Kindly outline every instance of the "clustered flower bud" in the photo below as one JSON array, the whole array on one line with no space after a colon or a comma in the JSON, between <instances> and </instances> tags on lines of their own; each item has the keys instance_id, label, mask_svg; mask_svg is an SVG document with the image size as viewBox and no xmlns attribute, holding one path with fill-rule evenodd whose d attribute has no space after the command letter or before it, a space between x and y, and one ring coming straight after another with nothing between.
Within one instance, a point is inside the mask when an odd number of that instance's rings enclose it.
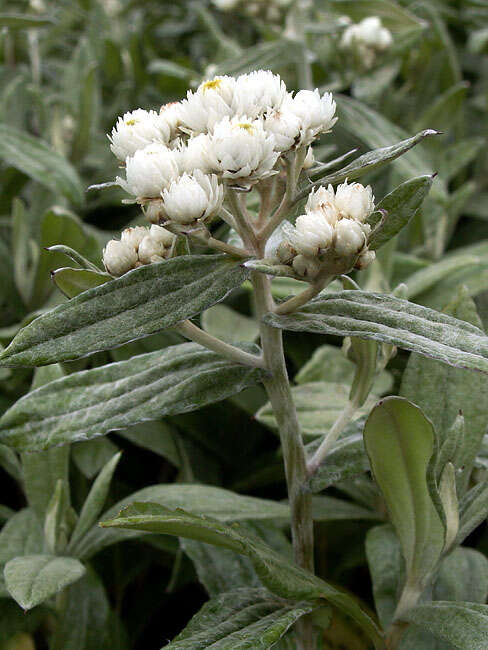
<instances>
[{"instance_id":1,"label":"clustered flower bud","mask_svg":"<svg viewBox=\"0 0 488 650\"><path fill-rule=\"evenodd\" d=\"M372 227L365 221L374 210L374 197L370 186L365 187L359 183L348 184L347 180L334 191L332 186L320 187L309 195L304 214L297 217L295 227L286 222L283 227L286 238L277 248L277 256L281 263L291 265L299 276L312 280L322 272L334 274L344 273L354 267L364 269L375 259L375 252L367 250L367 241Z\"/></svg>"},{"instance_id":2,"label":"clustered flower bud","mask_svg":"<svg viewBox=\"0 0 488 650\"><path fill-rule=\"evenodd\" d=\"M153 225L149 228L139 226L125 229L121 234L121 240L109 240L103 252L103 262L107 272L114 276L118 277L139 266L160 261L169 257L175 240L175 235L159 225Z\"/></svg>"},{"instance_id":3,"label":"clustered flower bud","mask_svg":"<svg viewBox=\"0 0 488 650\"><path fill-rule=\"evenodd\" d=\"M377 55L382 53L389 49L393 42L392 34L387 28L383 26L380 18L376 16L372 16L364 19L360 22L356 24L350 24L344 31L340 43L342 49L351 52L362 67L367 69L372 67L376 61Z\"/></svg>"}]
</instances>

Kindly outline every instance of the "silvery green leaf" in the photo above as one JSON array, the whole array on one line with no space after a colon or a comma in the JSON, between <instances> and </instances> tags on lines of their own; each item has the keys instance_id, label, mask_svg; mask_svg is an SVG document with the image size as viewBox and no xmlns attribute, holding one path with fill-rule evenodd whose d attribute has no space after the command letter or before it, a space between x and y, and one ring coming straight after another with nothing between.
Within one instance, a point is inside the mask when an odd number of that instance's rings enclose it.
<instances>
[{"instance_id":1,"label":"silvery green leaf","mask_svg":"<svg viewBox=\"0 0 488 650\"><path fill-rule=\"evenodd\" d=\"M12 559L6 565L4 571L6 585L10 594L24 610L32 609L60 591L83 576L86 568L75 558L47 555L28 555Z\"/></svg>"},{"instance_id":2,"label":"silvery green leaf","mask_svg":"<svg viewBox=\"0 0 488 650\"><path fill-rule=\"evenodd\" d=\"M84 269L76 269L68 267L62 267L51 272L51 279L58 289L68 298L72 298L83 292L106 283L113 278L103 272Z\"/></svg>"},{"instance_id":3,"label":"silvery green leaf","mask_svg":"<svg viewBox=\"0 0 488 650\"><path fill-rule=\"evenodd\" d=\"M439 282L461 269L469 269L478 271L483 264L483 260L478 256L467 254L458 254L433 263L411 274L404 283L406 290L406 298L411 299L418 296L432 288Z\"/></svg>"},{"instance_id":4,"label":"silvery green leaf","mask_svg":"<svg viewBox=\"0 0 488 650\"><path fill-rule=\"evenodd\" d=\"M402 398L390 397L379 402L368 417L364 431L364 441L374 477L384 497L391 520L399 537L406 563L407 579L423 591L426 578L435 567L444 548L445 538L444 527L432 498L428 478L428 472L435 449L435 434L431 423L417 406Z\"/></svg>"},{"instance_id":5,"label":"silvery green leaf","mask_svg":"<svg viewBox=\"0 0 488 650\"><path fill-rule=\"evenodd\" d=\"M390 344L436 359L453 366L477 370L488 373L488 338L479 328L445 314L388 295L355 291L344 291L317 297L292 315L265 314L263 321L269 325L283 329L341 336L355 336Z\"/></svg>"},{"instance_id":6,"label":"silvery green leaf","mask_svg":"<svg viewBox=\"0 0 488 650\"><path fill-rule=\"evenodd\" d=\"M203 650L207 649L224 650L231 647L241 650L266 650L272 647L300 617L313 611L315 605L305 602L292 602L278 598L262 588L240 588L214 597L193 617L185 629L167 646L168 650Z\"/></svg>"},{"instance_id":7,"label":"silvery green leaf","mask_svg":"<svg viewBox=\"0 0 488 650\"><path fill-rule=\"evenodd\" d=\"M76 359L148 336L193 316L225 298L231 290L242 284L249 272L239 263L225 255L196 255L178 257L138 268L112 281L86 291L67 302L44 314L21 330L0 358L0 366L21 366L44 365L60 361Z\"/></svg>"},{"instance_id":8,"label":"silvery green leaf","mask_svg":"<svg viewBox=\"0 0 488 650\"><path fill-rule=\"evenodd\" d=\"M377 250L400 232L416 214L429 191L433 180L431 176L421 176L405 182L397 187L380 201L376 207L377 211L385 211L386 215L380 226L374 230L369 240L368 247L373 250Z\"/></svg>"},{"instance_id":9,"label":"silvery green leaf","mask_svg":"<svg viewBox=\"0 0 488 650\"><path fill-rule=\"evenodd\" d=\"M118 447L107 437L98 437L90 440L84 441L70 445L71 457L74 463L78 469L87 479L92 480L118 451Z\"/></svg>"},{"instance_id":10,"label":"silvery green leaf","mask_svg":"<svg viewBox=\"0 0 488 650\"><path fill-rule=\"evenodd\" d=\"M260 371L230 362L194 343L178 345L123 361L72 374L50 383L22 397L0 418L0 440L18 449L33 451L46 449L52 446L89 439L145 421L158 419L162 416L188 412L228 397L259 381Z\"/></svg>"},{"instance_id":11,"label":"silvery green leaf","mask_svg":"<svg viewBox=\"0 0 488 650\"><path fill-rule=\"evenodd\" d=\"M482 553L471 548L458 547L442 560L433 590L433 600L467 601L467 598L471 602L485 603L488 595L488 560Z\"/></svg>"},{"instance_id":12,"label":"silvery green leaf","mask_svg":"<svg viewBox=\"0 0 488 650\"><path fill-rule=\"evenodd\" d=\"M125 507L135 501L150 501L169 508L182 508L187 511L195 511L203 516L210 517L220 521L254 521L276 519L285 520L289 518L289 509L287 505L273 501L240 495L225 489L206 485L190 484L165 484L150 486L136 492L117 503L101 516L105 520L114 517ZM76 546L76 552L79 557L87 558L113 543L139 536L139 532L132 530L110 530L102 529L96 524Z\"/></svg>"},{"instance_id":13,"label":"silvery green leaf","mask_svg":"<svg viewBox=\"0 0 488 650\"><path fill-rule=\"evenodd\" d=\"M381 518L378 513L353 503L345 500L323 495L312 496L312 514L314 521L327 521L350 520L364 519L369 520L377 520Z\"/></svg>"},{"instance_id":14,"label":"silvery green leaf","mask_svg":"<svg viewBox=\"0 0 488 650\"><path fill-rule=\"evenodd\" d=\"M404 619L421 627L440 639L446 641L458 650L485 650L488 636L488 605L469 602L434 601L436 602L419 605L408 611Z\"/></svg>"},{"instance_id":15,"label":"silvery green leaf","mask_svg":"<svg viewBox=\"0 0 488 650\"><path fill-rule=\"evenodd\" d=\"M134 503L125 509L115 518L102 523L102 527L118 527L186 537L219 546L247 556L251 559L261 581L269 590L282 598L314 601L322 598L334 605L357 622L376 644L381 642L381 636L375 623L353 598L305 570L300 568L276 552L258 538L250 536L237 524L229 526L208 518L204 518L179 510L172 510L153 503Z\"/></svg>"},{"instance_id":16,"label":"silvery green leaf","mask_svg":"<svg viewBox=\"0 0 488 650\"><path fill-rule=\"evenodd\" d=\"M245 316L225 305L219 304L209 308L202 313L201 318L201 325L203 329L218 338L232 343L247 342L251 343L256 340L259 335L259 325L255 319Z\"/></svg>"},{"instance_id":17,"label":"silvery green leaf","mask_svg":"<svg viewBox=\"0 0 488 650\"><path fill-rule=\"evenodd\" d=\"M11 124L0 124L0 157L9 165L13 166L43 185L56 194L61 194L78 207L84 204L84 189L80 179L75 169L70 162L43 141L15 128Z\"/></svg>"},{"instance_id":18,"label":"silvery green leaf","mask_svg":"<svg viewBox=\"0 0 488 650\"><path fill-rule=\"evenodd\" d=\"M369 568L373 585L374 604L382 626L385 631L392 623L398 599L400 595L404 577L404 561L399 541L392 526L387 524L370 528L367 534L365 548Z\"/></svg>"}]
</instances>

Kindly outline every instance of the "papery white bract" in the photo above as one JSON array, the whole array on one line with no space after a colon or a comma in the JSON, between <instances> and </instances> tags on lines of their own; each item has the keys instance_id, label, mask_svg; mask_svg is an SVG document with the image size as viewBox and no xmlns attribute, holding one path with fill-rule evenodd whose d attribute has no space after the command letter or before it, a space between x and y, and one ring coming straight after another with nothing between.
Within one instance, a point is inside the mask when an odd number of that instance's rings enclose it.
<instances>
[{"instance_id":1,"label":"papery white bract","mask_svg":"<svg viewBox=\"0 0 488 650\"><path fill-rule=\"evenodd\" d=\"M366 237L363 229L360 223L351 219L342 219L337 224L334 231L334 247L337 254L346 257L356 254L362 249L366 241Z\"/></svg>"},{"instance_id":2,"label":"papery white bract","mask_svg":"<svg viewBox=\"0 0 488 650\"><path fill-rule=\"evenodd\" d=\"M129 193L140 199L158 197L164 188L179 175L178 153L161 144L151 144L143 149L136 151L134 155L126 159L126 179L117 177L116 181Z\"/></svg>"},{"instance_id":3,"label":"papery white bract","mask_svg":"<svg viewBox=\"0 0 488 650\"><path fill-rule=\"evenodd\" d=\"M135 227L129 227L122 231L121 236L121 241L127 244L132 247L137 251L140 244L142 240L147 234L147 228L142 226L137 226Z\"/></svg>"},{"instance_id":4,"label":"papery white bract","mask_svg":"<svg viewBox=\"0 0 488 650\"><path fill-rule=\"evenodd\" d=\"M211 136L207 134L199 134L188 139L187 142L182 144L179 150L181 154L179 161L181 173L185 172L190 173L198 169L206 173L210 172L211 168L208 152L211 146Z\"/></svg>"},{"instance_id":5,"label":"papery white bract","mask_svg":"<svg viewBox=\"0 0 488 650\"><path fill-rule=\"evenodd\" d=\"M263 122L263 128L275 138L275 150L281 152L288 151L300 141L300 135L302 127L302 120L293 110L293 99L289 93L279 109L268 112L264 115Z\"/></svg>"},{"instance_id":6,"label":"papery white bract","mask_svg":"<svg viewBox=\"0 0 488 650\"><path fill-rule=\"evenodd\" d=\"M327 92L321 96L317 88L313 91L307 90L302 90L297 93L290 104L290 108L301 121L300 134L300 145L304 146L309 145L320 134L329 131L338 120L335 116L336 104L333 99L332 94Z\"/></svg>"},{"instance_id":7,"label":"papery white bract","mask_svg":"<svg viewBox=\"0 0 488 650\"><path fill-rule=\"evenodd\" d=\"M275 173L273 169L279 154L274 151L275 141L273 137L265 131L261 120L251 120L245 116L230 119L226 117L216 125L211 136L207 153L210 169L214 172L219 174L229 182L235 181L246 185L259 181Z\"/></svg>"},{"instance_id":8,"label":"papery white bract","mask_svg":"<svg viewBox=\"0 0 488 650\"><path fill-rule=\"evenodd\" d=\"M374 195L370 186L365 187L361 184L356 182L349 185L346 181L337 187L335 194L335 205L340 214L344 217L348 217L359 221L364 222L369 215L374 211Z\"/></svg>"},{"instance_id":9,"label":"papery white bract","mask_svg":"<svg viewBox=\"0 0 488 650\"><path fill-rule=\"evenodd\" d=\"M213 128L222 118L233 116L236 88L236 80L229 76L220 76L202 83L195 92L188 91L187 98L182 101L179 108L179 115L181 122L181 128L191 133L204 133Z\"/></svg>"},{"instance_id":10,"label":"papery white bract","mask_svg":"<svg viewBox=\"0 0 488 650\"><path fill-rule=\"evenodd\" d=\"M189 224L199 219L206 220L212 217L220 210L223 200L223 188L220 184L216 175L207 175L197 169L191 175L186 173L170 184L169 188L162 191L164 210L169 220L181 224Z\"/></svg>"},{"instance_id":11,"label":"papery white bract","mask_svg":"<svg viewBox=\"0 0 488 650\"><path fill-rule=\"evenodd\" d=\"M314 257L318 255L322 251L330 247L332 243L334 231L333 227L328 223L321 212L317 211L315 212L307 212L297 218L295 227L287 227L284 223L284 229L292 246L300 253L305 256Z\"/></svg>"},{"instance_id":12,"label":"papery white bract","mask_svg":"<svg viewBox=\"0 0 488 650\"><path fill-rule=\"evenodd\" d=\"M272 111L279 110L283 103L287 95L286 85L282 80L279 75L275 74L269 70L258 70L239 76L237 79L233 107L235 115L245 115L251 118L255 118L267 111Z\"/></svg>"},{"instance_id":13,"label":"papery white bract","mask_svg":"<svg viewBox=\"0 0 488 650\"><path fill-rule=\"evenodd\" d=\"M125 113L123 116L118 118L116 125L113 129L109 139L111 143L110 147L115 156L121 161L125 161L128 156L132 156L137 150L142 149L148 145L155 142L166 144L169 142L171 133L170 128L166 121L161 118L160 114L153 110L149 111L142 109L137 109L133 111Z\"/></svg>"}]
</instances>

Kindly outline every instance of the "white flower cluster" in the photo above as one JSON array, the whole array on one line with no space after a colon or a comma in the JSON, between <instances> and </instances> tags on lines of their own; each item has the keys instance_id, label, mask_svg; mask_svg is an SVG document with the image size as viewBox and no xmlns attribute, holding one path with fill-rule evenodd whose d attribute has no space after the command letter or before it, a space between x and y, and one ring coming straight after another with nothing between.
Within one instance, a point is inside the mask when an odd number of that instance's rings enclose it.
<instances>
[{"instance_id":1,"label":"white flower cluster","mask_svg":"<svg viewBox=\"0 0 488 650\"><path fill-rule=\"evenodd\" d=\"M352 52L364 68L368 69L374 65L377 55L384 52L390 48L393 42L392 33L385 27L384 27L380 18L376 16L372 16L364 19L359 23L349 25L343 33L340 44L343 49Z\"/></svg>"},{"instance_id":2,"label":"white flower cluster","mask_svg":"<svg viewBox=\"0 0 488 650\"><path fill-rule=\"evenodd\" d=\"M164 228L157 225L153 225L149 228L141 226L131 227L122 231L120 240L110 240L103 252L103 262L108 273L114 276L119 277L134 268L155 262L161 261L169 256L176 237Z\"/></svg>"},{"instance_id":3,"label":"white flower cluster","mask_svg":"<svg viewBox=\"0 0 488 650\"><path fill-rule=\"evenodd\" d=\"M230 11L238 9L253 17L259 18L267 23L277 23L282 21L286 12L292 4L292 0L213 0L214 5L221 11Z\"/></svg>"},{"instance_id":4,"label":"white flower cluster","mask_svg":"<svg viewBox=\"0 0 488 650\"><path fill-rule=\"evenodd\" d=\"M141 204L152 221L167 220L182 224L188 224L199 220L205 223L218 214L223 202L225 185L248 187L279 172L280 156L292 149L307 146L322 133L329 131L335 123L335 103L330 93L303 90L294 95L288 91L281 78L270 71L259 70L238 77L220 76L203 83L194 91L189 91L184 100L164 106L159 113L138 109L119 118L109 138L112 151L125 165L126 176L115 180Z\"/></svg>"},{"instance_id":5,"label":"white flower cluster","mask_svg":"<svg viewBox=\"0 0 488 650\"><path fill-rule=\"evenodd\" d=\"M313 279L330 265L339 270L344 265L344 273L347 267L365 268L375 259L375 252L367 250L367 242L371 229L366 220L374 210L374 197L370 186L365 187L359 183L348 184L347 181L338 186L335 192L331 185L327 188L321 186L310 194L305 209L305 213L297 218L295 226L285 222L283 228L287 239L278 246L277 254L280 261L285 264L291 264L297 274L308 279Z\"/></svg>"}]
</instances>

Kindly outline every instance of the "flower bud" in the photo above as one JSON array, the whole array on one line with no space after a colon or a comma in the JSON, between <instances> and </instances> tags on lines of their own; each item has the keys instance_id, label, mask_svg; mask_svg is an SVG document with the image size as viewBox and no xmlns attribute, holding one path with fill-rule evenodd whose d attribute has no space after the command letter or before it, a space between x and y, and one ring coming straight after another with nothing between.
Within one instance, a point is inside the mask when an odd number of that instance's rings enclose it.
<instances>
[{"instance_id":1,"label":"flower bud","mask_svg":"<svg viewBox=\"0 0 488 650\"><path fill-rule=\"evenodd\" d=\"M164 205L162 199L156 198L146 202L143 206L144 214L149 221L154 224L157 224L166 217L164 210Z\"/></svg>"},{"instance_id":2,"label":"flower bud","mask_svg":"<svg viewBox=\"0 0 488 650\"><path fill-rule=\"evenodd\" d=\"M136 151L156 142L163 144L168 144L170 137L170 127L155 110L147 111L142 109L138 109L134 111L125 113L123 116L118 118L116 125L113 129L109 139L111 143L110 147L115 156L121 161L125 161L128 156L134 155Z\"/></svg>"},{"instance_id":3,"label":"flower bud","mask_svg":"<svg viewBox=\"0 0 488 650\"><path fill-rule=\"evenodd\" d=\"M165 247L162 242L155 239L150 235L146 235L143 239L139 247L139 261L143 264L148 264L161 261L165 258Z\"/></svg>"},{"instance_id":4,"label":"flower bud","mask_svg":"<svg viewBox=\"0 0 488 650\"><path fill-rule=\"evenodd\" d=\"M316 259L310 258L303 255L298 255L293 259L293 263L292 265L294 270L299 276L310 279L314 279L318 274L320 270L320 262Z\"/></svg>"},{"instance_id":5,"label":"flower bud","mask_svg":"<svg viewBox=\"0 0 488 650\"><path fill-rule=\"evenodd\" d=\"M349 256L357 254L364 246L366 239L365 235L361 226L359 223L351 219L342 219L337 224L335 228L334 247L337 253L341 256Z\"/></svg>"},{"instance_id":6,"label":"flower bud","mask_svg":"<svg viewBox=\"0 0 488 650\"><path fill-rule=\"evenodd\" d=\"M303 170L307 170L313 167L315 163L314 153L313 152L313 148L309 145L306 156L303 163Z\"/></svg>"},{"instance_id":7,"label":"flower bud","mask_svg":"<svg viewBox=\"0 0 488 650\"><path fill-rule=\"evenodd\" d=\"M133 248L137 251L140 243L147 234L147 228L140 226L130 227L122 231L121 236L121 241L125 243Z\"/></svg>"},{"instance_id":8,"label":"flower bud","mask_svg":"<svg viewBox=\"0 0 488 650\"><path fill-rule=\"evenodd\" d=\"M171 181L178 177L179 170L177 153L160 144L155 143L139 150L131 157L126 159L126 179L116 178L117 182L129 193L140 199L158 197L163 189L168 186Z\"/></svg>"},{"instance_id":9,"label":"flower bud","mask_svg":"<svg viewBox=\"0 0 488 650\"><path fill-rule=\"evenodd\" d=\"M169 220L181 224L190 224L199 219L207 220L213 216L220 210L223 200L223 188L219 183L216 175L207 175L197 169L190 175L185 173L179 178L171 183L170 187L162 193L165 212Z\"/></svg>"},{"instance_id":10,"label":"flower bud","mask_svg":"<svg viewBox=\"0 0 488 650\"><path fill-rule=\"evenodd\" d=\"M376 256L375 252L370 250L365 250L360 253L355 265L355 268L359 270L363 270L366 268L375 260Z\"/></svg>"},{"instance_id":11,"label":"flower bud","mask_svg":"<svg viewBox=\"0 0 488 650\"><path fill-rule=\"evenodd\" d=\"M334 230L321 213L322 212L308 212L298 217L294 229L286 229L291 245L300 253L305 256L314 257L331 246L333 238Z\"/></svg>"},{"instance_id":12,"label":"flower bud","mask_svg":"<svg viewBox=\"0 0 488 650\"><path fill-rule=\"evenodd\" d=\"M345 217L364 222L367 218L374 210L374 197L370 186L365 187L359 183L348 185L347 181L337 187L335 195L335 205L340 214Z\"/></svg>"},{"instance_id":13,"label":"flower bud","mask_svg":"<svg viewBox=\"0 0 488 650\"><path fill-rule=\"evenodd\" d=\"M296 250L290 243L286 241L281 241L276 250L276 255L279 261L283 264L287 264L291 263L293 259L297 254Z\"/></svg>"},{"instance_id":14,"label":"flower bud","mask_svg":"<svg viewBox=\"0 0 488 650\"><path fill-rule=\"evenodd\" d=\"M117 240L110 240L107 244L103 252L103 262L107 272L116 277L120 276L127 272L136 266L138 259L137 253L134 247L125 242Z\"/></svg>"},{"instance_id":15,"label":"flower bud","mask_svg":"<svg viewBox=\"0 0 488 650\"><path fill-rule=\"evenodd\" d=\"M177 236L166 229L158 225L152 225L149 230L149 236L155 241L163 245L167 249L171 248Z\"/></svg>"}]
</instances>

